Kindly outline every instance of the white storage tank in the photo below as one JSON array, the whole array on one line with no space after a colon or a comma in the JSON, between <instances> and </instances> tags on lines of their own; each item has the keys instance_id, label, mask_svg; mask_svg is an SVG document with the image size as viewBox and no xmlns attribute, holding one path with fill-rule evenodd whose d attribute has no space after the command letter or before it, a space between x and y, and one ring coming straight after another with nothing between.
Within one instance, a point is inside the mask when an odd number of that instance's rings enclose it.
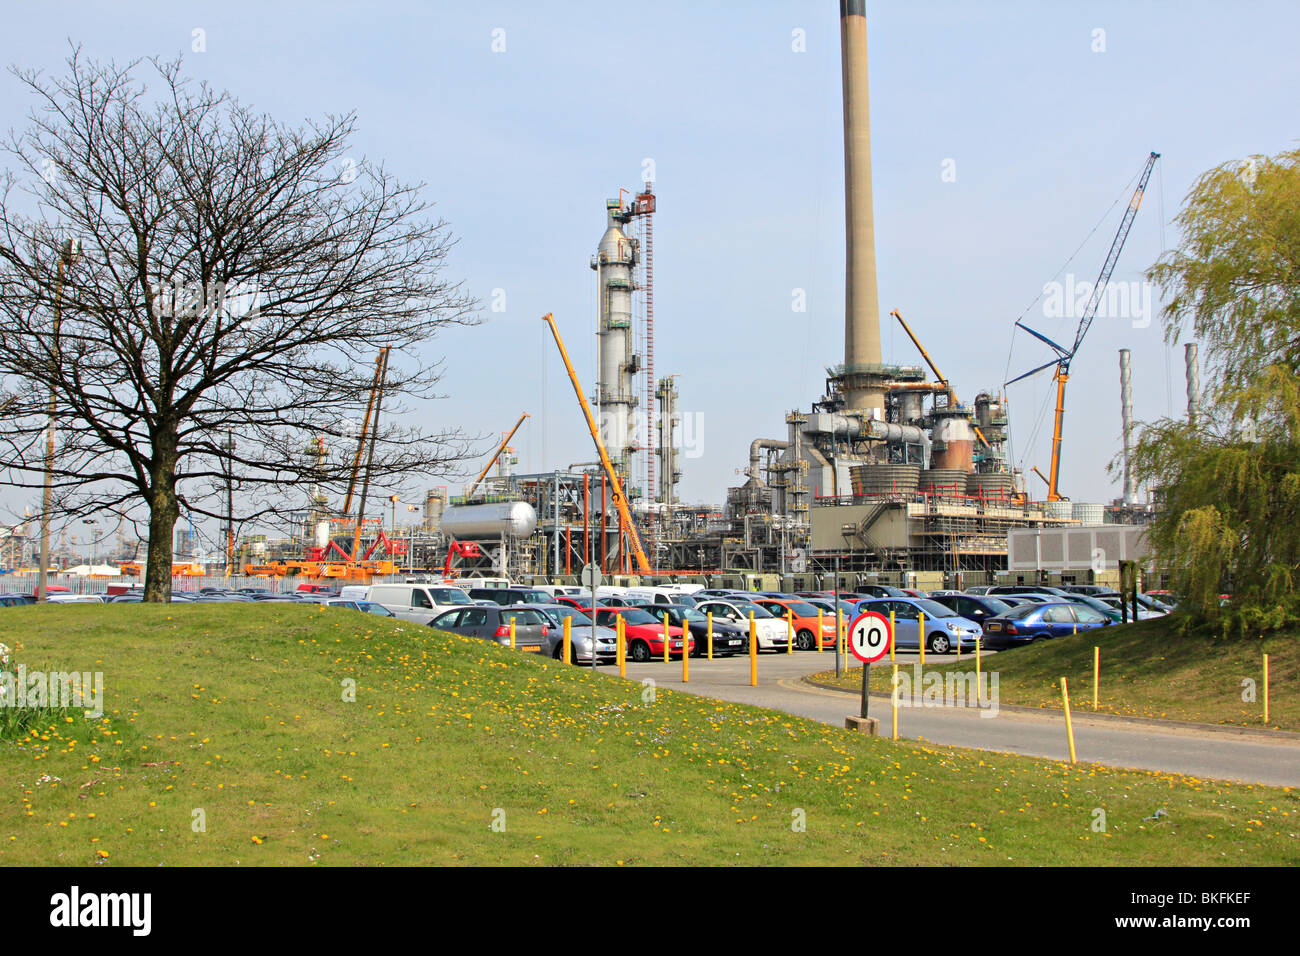
<instances>
[{"instance_id":1,"label":"white storage tank","mask_svg":"<svg viewBox=\"0 0 1300 956\"><path fill-rule=\"evenodd\" d=\"M1087 526L1104 524L1105 506L1099 503L1074 502L1072 506L1072 518Z\"/></svg>"},{"instance_id":2,"label":"white storage tank","mask_svg":"<svg viewBox=\"0 0 1300 956\"><path fill-rule=\"evenodd\" d=\"M504 536L514 538L526 538L537 528L537 515L535 509L527 502L518 501L498 503L449 507L441 515L440 530L451 537L460 540L492 540Z\"/></svg>"}]
</instances>

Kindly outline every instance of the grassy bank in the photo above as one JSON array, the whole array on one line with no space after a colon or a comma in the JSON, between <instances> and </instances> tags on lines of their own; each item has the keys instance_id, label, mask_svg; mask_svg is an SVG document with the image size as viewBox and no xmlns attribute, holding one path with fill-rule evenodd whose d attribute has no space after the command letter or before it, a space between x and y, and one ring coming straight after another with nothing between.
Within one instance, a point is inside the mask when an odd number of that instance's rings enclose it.
<instances>
[{"instance_id":1,"label":"grassy bank","mask_svg":"<svg viewBox=\"0 0 1300 956\"><path fill-rule=\"evenodd\" d=\"M1300 861L1295 792L921 745L875 739L785 714L660 690L461 638L334 609L246 605L26 607L0 611L0 638L26 667L104 672L105 718L55 721L0 745L0 864L140 865L669 864L1236 864L1282 864ZM1093 831L1097 808L1105 811L1106 830Z\"/></svg>"},{"instance_id":2,"label":"grassy bank","mask_svg":"<svg viewBox=\"0 0 1300 956\"><path fill-rule=\"evenodd\" d=\"M1270 728L1300 732L1300 632L1279 632L1260 640L1219 640L1210 634L1179 636L1171 619L1163 618L1020 647L988 657L986 667L998 671L1000 704L1061 709L1059 677L1067 677L1073 705L1083 711L1092 711L1093 647L1100 647L1100 683L1097 711L1112 714L1263 728L1262 654L1270 656ZM927 656L926 669L965 670L973 668L973 655L965 654L959 663L953 655ZM857 691L861 683L860 671L835 678L832 670L813 678ZM887 694L891 682L888 662L871 670L872 687ZM1255 681L1255 701L1243 701L1244 678Z\"/></svg>"}]
</instances>

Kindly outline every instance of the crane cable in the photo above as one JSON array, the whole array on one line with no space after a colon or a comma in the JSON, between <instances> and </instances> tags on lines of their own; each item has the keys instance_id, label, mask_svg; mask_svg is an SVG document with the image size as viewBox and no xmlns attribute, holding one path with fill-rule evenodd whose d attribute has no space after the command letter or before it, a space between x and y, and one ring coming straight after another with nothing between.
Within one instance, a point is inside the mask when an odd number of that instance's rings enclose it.
<instances>
[{"instance_id":1,"label":"crane cable","mask_svg":"<svg viewBox=\"0 0 1300 956\"><path fill-rule=\"evenodd\" d=\"M1126 184L1112 203L1074 251L1052 277L1051 281L1057 281L1110 216L1115 208L1132 190L1133 185L1141 175L1139 170ZM1043 297L1046 293L1047 282L1041 290L1017 317L1013 323L1003 381L1007 380L1013 355L1018 324ZM1041 427L1051 396L1050 390L1045 396L1034 426L1026 445L1031 450ZM1163 188L1161 188L1162 224L1163 230ZM1023 455L1018 461L1022 467L1025 459Z\"/></svg>"}]
</instances>

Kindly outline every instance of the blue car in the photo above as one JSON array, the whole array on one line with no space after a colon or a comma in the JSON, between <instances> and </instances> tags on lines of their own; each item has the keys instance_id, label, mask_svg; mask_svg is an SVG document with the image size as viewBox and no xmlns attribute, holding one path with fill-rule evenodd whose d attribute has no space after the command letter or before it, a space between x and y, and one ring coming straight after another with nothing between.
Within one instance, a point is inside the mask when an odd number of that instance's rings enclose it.
<instances>
[{"instance_id":1,"label":"blue car","mask_svg":"<svg viewBox=\"0 0 1300 956\"><path fill-rule=\"evenodd\" d=\"M987 619L983 625L983 646L992 650L1018 646L1039 640L1068 636L1087 629L1109 626L1112 622L1110 618L1088 606L1063 601L1044 604L1021 604L1004 613Z\"/></svg>"},{"instance_id":2,"label":"blue car","mask_svg":"<svg viewBox=\"0 0 1300 956\"><path fill-rule=\"evenodd\" d=\"M970 620L960 616L951 609L933 600L907 597L893 597L885 599L869 599L857 603L858 614L869 611L881 614L887 619L893 611L895 631L895 647L899 649L919 649L921 616L925 618L925 645L927 650L936 654L948 654L957 646L974 649L977 637L981 634L981 626Z\"/></svg>"}]
</instances>

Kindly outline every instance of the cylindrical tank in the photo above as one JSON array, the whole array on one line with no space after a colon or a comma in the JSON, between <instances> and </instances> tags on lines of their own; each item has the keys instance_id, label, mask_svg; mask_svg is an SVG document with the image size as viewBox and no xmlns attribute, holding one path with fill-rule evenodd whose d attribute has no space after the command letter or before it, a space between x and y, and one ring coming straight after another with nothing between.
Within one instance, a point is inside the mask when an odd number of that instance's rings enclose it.
<instances>
[{"instance_id":1,"label":"cylindrical tank","mask_svg":"<svg viewBox=\"0 0 1300 956\"><path fill-rule=\"evenodd\" d=\"M528 537L537 528L537 512L528 502L517 501L500 503L449 507L442 513L440 525L442 531L453 538L465 540L492 540L503 535L514 538Z\"/></svg>"},{"instance_id":2,"label":"cylindrical tank","mask_svg":"<svg viewBox=\"0 0 1300 956\"><path fill-rule=\"evenodd\" d=\"M936 444L942 442L944 446L942 450L935 453L931 462L932 469L947 470L957 470L968 473L974 470L973 458L974 454L974 430L968 418L956 416L943 416L932 429L931 438Z\"/></svg>"},{"instance_id":3,"label":"cylindrical tank","mask_svg":"<svg viewBox=\"0 0 1300 956\"><path fill-rule=\"evenodd\" d=\"M314 545L319 548L324 548L328 547L330 539L330 523L327 519L316 522L314 529Z\"/></svg>"},{"instance_id":4,"label":"cylindrical tank","mask_svg":"<svg viewBox=\"0 0 1300 956\"><path fill-rule=\"evenodd\" d=\"M1073 519L1073 503L1067 500L1059 500L1057 501L1046 501L1042 503L1045 516L1049 518L1061 520Z\"/></svg>"},{"instance_id":5,"label":"cylindrical tank","mask_svg":"<svg viewBox=\"0 0 1300 956\"><path fill-rule=\"evenodd\" d=\"M1072 502L1071 517L1085 525L1099 525L1104 523L1105 508L1101 503Z\"/></svg>"},{"instance_id":6,"label":"cylindrical tank","mask_svg":"<svg viewBox=\"0 0 1300 956\"><path fill-rule=\"evenodd\" d=\"M963 498L966 494L967 473L960 469L932 469L921 472L918 483L918 491L937 497L946 498Z\"/></svg>"}]
</instances>

